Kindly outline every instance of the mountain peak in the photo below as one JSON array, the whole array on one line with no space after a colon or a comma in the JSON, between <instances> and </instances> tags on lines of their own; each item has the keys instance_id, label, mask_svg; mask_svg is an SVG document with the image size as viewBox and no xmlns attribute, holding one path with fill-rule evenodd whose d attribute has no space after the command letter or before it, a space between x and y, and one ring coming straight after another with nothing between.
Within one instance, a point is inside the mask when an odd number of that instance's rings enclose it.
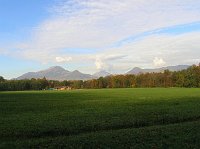
<instances>
[{"instance_id":1,"label":"mountain peak","mask_svg":"<svg viewBox=\"0 0 200 149\"><path fill-rule=\"evenodd\" d=\"M111 74L104 70L100 70L100 71L93 74L93 76L99 77L103 77L111 75Z\"/></svg>"},{"instance_id":2,"label":"mountain peak","mask_svg":"<svg viewBox=\"0 0 200 149\"><path fill-rule=\"evenodd\" d=\"M138 67L135 67L131 70L142 70L142 69Z\"/></svg>"},{"instance_id":3,"label":"mountain peak","mask_svg":"<svg viewBox=\"0 0 200 149\"><path fill-rule=\"evenodd\" d=\"M48 70L65 70L63 67L59 66L53 66L47 69Z\"/></svg>"},{"instance_id":4,"label":"mountain peak","mask_svg":"<svg viewBox=\"0 0 200 149\"><path fill-rule=\"evenodd\" d=\"M134 67L134 68L127 72L126 74L138 74L142 72L142 69L138 67Z\"/></svg>"},{"instance_id":5,"label":"mountain peak","mask_svg":"<svg viewBox=\"0 0 200 149\"><path fill-rule=\"evenodd\" d=\"M82 73L80 71L76 70L75 70L71 73Z\"/></svg>"}]
</instances>

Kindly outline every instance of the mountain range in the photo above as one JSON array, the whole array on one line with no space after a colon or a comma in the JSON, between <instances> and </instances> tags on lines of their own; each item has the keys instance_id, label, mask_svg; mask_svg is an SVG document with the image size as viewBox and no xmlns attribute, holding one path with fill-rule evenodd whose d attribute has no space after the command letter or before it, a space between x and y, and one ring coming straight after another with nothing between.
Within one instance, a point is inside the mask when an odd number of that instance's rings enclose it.
<instances>
[{"instance_id":1,"label":"mountain range","mask_svg":"<svg viewBox=\"0 0 200 149\"><path fill-rule=\"evenodd\" d=\"M26 73L21 76L15 79L19 80L26 79L36 78L36 79L45 77L46 79L51 80L56 80L60 81L65 80L87 80L92 79L95 77L89 74L86 74L82 73L77 70L71 72L59 66L53 66L55 67L51 67L45 70L43 70L36 72L30 72Z\"/></svg>"},{"instance_id":2,"label":"mountain range","mask_svg":"<svg viewBox=\"0 0 200 149\"><path fill-rule=\"evenodd\" d=\"M51 67L45 70L43 70L36 72L29 72L22 75L16 78L16 80L29 79L36 78L36 79L45 77L46 79L51 80L56 80L60 81L67 80L87 80L94 79L111 75L113 74L107 72L103 70L93 74L94 75L89 74L85 74L77 70L71 72L71 71L66 70L63 68L59 66L53 66L55 67ZM136 75L141 73L145 73L150 72L148 73L157 72L162 72L167 69L171 71L178 71L186 69L190 66L188 65L179 65L175 66L171 66L159 68L153 69L142 69L138 67L136 67L132 69L126 73L124 74L134 74Z\"/></svg>"},{"instance_id":3,"label":"mountain range","mask_svg":"<svg viewBox=\"0 0 200 149\"><path fill-rule=\"evenodd\" d=\"M164 70L176 71L180 71L189 68L187 67L191 67L188 65L179 65L175 66L169 66L160 68L150 69L142 69L138 67L136 67L127 72L126 74L134 74L147 73L160 72L164 72Z\"/></svg>"}]
</instances>

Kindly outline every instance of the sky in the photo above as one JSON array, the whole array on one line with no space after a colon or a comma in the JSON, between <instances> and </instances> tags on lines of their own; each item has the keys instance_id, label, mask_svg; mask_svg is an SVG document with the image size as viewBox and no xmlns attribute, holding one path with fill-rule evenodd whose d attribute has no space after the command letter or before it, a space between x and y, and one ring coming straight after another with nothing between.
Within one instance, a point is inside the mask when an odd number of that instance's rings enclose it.
<instances>
[{"instance_id":1,"label":"sky","mask_svg":"<svg viewBox=\"0 0 200 149\"><path fill-rule=\"evenodd\" d=\"M84 73L88 73L92 74L101 70L105 70L111 73L124 73L134 67L149 68L156 68L166 66L188 64L186 65L198 64L200 60L200 1L196 0L115 0L31 0L0 0L0 75L7 79L15 78L24 73L41 70L53 66L61 66L70 71L78 70Z\"/></svg>"}]
</instances>

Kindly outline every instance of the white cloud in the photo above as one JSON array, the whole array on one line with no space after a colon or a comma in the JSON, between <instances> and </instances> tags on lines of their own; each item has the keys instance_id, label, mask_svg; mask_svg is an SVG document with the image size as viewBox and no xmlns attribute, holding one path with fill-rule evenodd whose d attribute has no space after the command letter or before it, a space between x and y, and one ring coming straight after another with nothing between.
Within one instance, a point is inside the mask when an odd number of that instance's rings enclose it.
<instances>
[{"instance_id":1,"label":"white cloud","mask_svg":"<svg viewBox=\"0 0 200 149\"><path fill-rule=\"evenodd\" d=\"M104 68L105 66L103 65L105 65L99 57L97 57L95 63L97 69L100 70Z\"/></svg>"},{"instance_id":2,"label":"white cloud","mask_svg":"<svg viewBox=\"0 0 200 149\"><path fill-rule=\"evenodd\" d=\"M166 62L161 58L155 57L153 61L155 67L160 67L166 64Z\"/></svg>"},{"instance_id":3,"label":"white cloud","mask_svg":"<svg viewBox=\"0 0 200 149\"><path fill-rule=\"evenodd\" d=\"M71 61L73 59L70 57L56 57L55 60L56 58L56 62L61 63Z\"/></svg>"},{"instance_id":4,"label":"white cloud","mask_svg":"<svg viewBox=\"0 0 200 149\"><path fill-rule=\"evenodd\" d=\"M124 55L120 55L116 54L117 55L110 54L104 55L106 54L100 54L102 55L97 55L95 61L96 69L99 70L103 70L112 71L110 70L114 67L113 66L114 61L121 59L125 57ZM92 59L92 56L91 57Z\"/></svg>"}]
</instances>

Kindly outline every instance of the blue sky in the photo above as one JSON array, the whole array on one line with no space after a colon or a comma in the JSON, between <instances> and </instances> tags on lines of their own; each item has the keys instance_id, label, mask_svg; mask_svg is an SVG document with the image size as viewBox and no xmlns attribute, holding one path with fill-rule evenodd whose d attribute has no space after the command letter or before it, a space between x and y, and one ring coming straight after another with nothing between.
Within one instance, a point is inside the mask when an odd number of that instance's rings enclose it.
<instances>
[{"instance_id":1,"label":"blue sky","mask_svg":"<svg viewBox=\"0 0 200 149\"><path fill-rule=\"evenodd\" d=\"M47 9L53 2L50 0L38 0L34 1L20 0L0 0L0 26L0 37L1 41L9 42L9 40L13 40L13 41L25 39L31 28L36 26L43 20L47 17L48 17L48 13Z\"/></svg>"},{"instance_id":2,"label":"blue sky","mask_svg":"<svg viewBox=\"0 0 200 149\"><path fill-rule=\"evenodd\" d=\"M198 44L200 39L200 2L193 0L165 0L161 1L153 0L123 0L112 0L108 1L104 0L37 0L30 1L26 0L0 0L0 74L6 78L10 79L29 71L35 71L47 68L51 66L58 65L72 71L77 69L85 73L93 73L100 70L106 70L112 73L122 73L127 71L133 67L151 68L182 64L197 64L200 60L200 45Z\"/></svg>"}]
</instances>

